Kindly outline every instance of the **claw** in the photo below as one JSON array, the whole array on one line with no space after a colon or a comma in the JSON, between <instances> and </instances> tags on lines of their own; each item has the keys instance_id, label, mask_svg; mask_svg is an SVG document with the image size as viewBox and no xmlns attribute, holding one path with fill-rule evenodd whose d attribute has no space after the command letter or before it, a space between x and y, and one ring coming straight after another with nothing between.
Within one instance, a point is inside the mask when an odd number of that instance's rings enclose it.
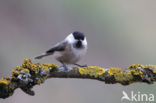
<instances>
[{"instance_id":1,"label":"claw","mask_svg":"<svg viewBox=\"0 0 156 103\"><path fill-rule=\"evenodd\" d=\"M65 64L62 62L61 61L62 65L61 67L63 67L65 71L68 71L69 69L66 64Z\"/></svg>"},{"instance_id":2,"label":"claw","mask_svg":"<svg viewBox=\"0 0 156 103\"><path fill-rule=\"evenodd\" d=\"M66 72L67 71L69 70L67 66L64 64L63 65L63 66Z\"/></svg>"},{"instance_id":3,"label":"claw","mask_svg":"<svg viewBox=\"0 0 156 103\"><path fill-rule=\"evenodd\" d=\"M73 64L78 66L81 67L88 67L87 64L83 65L77 64Z\"/></svg>"}]
</instances>

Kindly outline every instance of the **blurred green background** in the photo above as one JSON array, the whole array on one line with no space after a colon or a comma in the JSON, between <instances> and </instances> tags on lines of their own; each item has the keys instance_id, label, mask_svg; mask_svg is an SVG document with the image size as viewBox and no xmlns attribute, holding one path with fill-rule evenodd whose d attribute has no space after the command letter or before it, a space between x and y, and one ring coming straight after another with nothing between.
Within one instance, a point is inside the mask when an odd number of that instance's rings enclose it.
<instances>
[{"instance_id":1,"label":"blurred green background","mask_svg":"<svg viewBox=\"0 0 156 103\"><path fill-rule=\"evenodd\" d=\"M88 52L84 59L79 63L82 64L94 65L104 67L126 67L133 63L138 64L155 64L156 52L156 11L156 1L148 0L117 0L115 1L107 0L40 0L0 0L0 67L0 77L11 75L11 70L16 66L21 64L25 58L33 58L46 50L59 41L63 40L68 34L76 30L83 32L86 34L88 42ZM155 88L156 84L149 85L141 83L137 83L127 86L123 86L119 84L106 84L102 82L93 80L71 79L60 79L56 78L47 80L45 83L39 86L36 86L32 89L37 93L33 97L26 94L19 89L15 91L14 95L4 100L0 100L0 103L121 103L122 91L125 90L128 94L131 91L139 91L142 93L151 93L156 95ZM49 57L35 62L46 63L44 62L60 64L52 57Z\"/></svg>"}]
</instances>

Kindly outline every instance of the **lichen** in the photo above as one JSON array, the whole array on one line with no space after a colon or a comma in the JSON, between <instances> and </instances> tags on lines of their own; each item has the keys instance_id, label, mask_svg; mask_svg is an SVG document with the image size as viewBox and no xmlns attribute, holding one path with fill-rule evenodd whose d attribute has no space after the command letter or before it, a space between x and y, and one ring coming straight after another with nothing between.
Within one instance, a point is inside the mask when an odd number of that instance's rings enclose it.
<instances>
[{"instance_id":1,"label":"lichen","mask_svg":"<svg viewBox=\"0 0 156 103\"><path fill-rule=\"evenodd\" d=\"M1 79L0 80L0 84L5 84L6 85L10 84L10 80L5 79L7 78L3 78Z\"/></svg>"},{"instance_id":2,"label":"lichen","mask_svg":"<svg viewBox=\"0 0 156 103\"><path fill-rule=\"evenodd\" d=\"M39 64L39 68L41 68L47 73L51 72L50 71L49 67L48 66L40 65Z\"/></svg>"},{"instance_id":3,"label":"lichen","mask_svg":"<svg viewBox=\"0 0 156 103\"><path fill-rule=\"evenodd\" d=\"M9 78L13 81L20 81L20 83L27 85L28 83L31 84L40 84L44 82L47 78L48 74L52 71L56 71L55 70L58 66L59 65L44 63L46 64L41 64L37 63L33 64L30 59L25 59L22 65L23 66L16 66L14 70L12 70L12 76Z\"/></svg>"},{"instance_id":4,"label":"lichen","mask_svg":"<svg viewBox=\"0 0 156 103\"><path fill-rule=\"evenodd\" d=\"M156 75L156 65L154 65L148 64L150 65L145 65L145 68L148 68L153 70L153 74L154 72Z\"/></svg>"},{"instance_id":5,"label":"lichen","mask_svg":"<svg viewBox=\"0 0 156 103\"><path fill-rule=\"evenodd\" d=\"M42 65L45 66L53 68L57 68L59 66L55 64L51 64L45 63Z\"/></svg>"},{"instance_id":6,"label":"lichen","mask_svg":"<svg viewBox=\"0 0 156 103\"><path fill-rule=\"evenodd\" d=\"M146 65L137 64L133 64L131 65L127 68L132 69L134 69L132 71L134 75L140 75L141 77L142 73L140 70L136 70L138 69L148 69L152 70L152 72L156 74L156 65L150 65L152 64Z\"/></svg>"},{"instance_id":7,"label":"lichen","mask_svg":"<svg viewBox=\"0 0 156 103\"><path fill-rule=\"evenodd\" d=\"M33 82L33 78L31 78L31 74L27 71L21 70L19 75L18 75L17 79L20 80L21 83L27 85L28 83L32 83Z\"/></svg>"},{"instance_id":8,"label":"lichen","mask_svg":"<svg viewBox=\"0 0 156 103\"><path fill-rule=\"evenodd\" d=\"M16 87L14 84L12 84L9 78L4 78L0 79L0 98L5 98L12 95L14 90Z\"/></svg>"},{"instance_id":9,"label":"lichen","mask_svg":"<svg viewBox=\"0 0 156 103\"><path fill-rule=\"evenodd\" d=\"M129 76L131 74L135 76L138 76L143 77L143 72L139 69L135 68L137 69L132 69L128 71Z\"/></svg>"},{"instance_id":10,"label":"lichen","mask_svg":"<svg viewBox=\"0 0 156 103\"><path fill-rule=\"evenodd\" d=\"M22 65L23 68L26 68L31 69L32 65L32 63L30 59L25 59Z\"/></svg>"},{"instance_id":11,"label":"lichen","mask_svg":"<svg viewBox=\"0 0 156 103\"><path fill-rule=\"evenodd\" d=\"M121 68L116 68L112 67L108 69L108 74L111 76L115 74L120 73L122 72Z\"/></svg>"},{"instance_id":12,"label":"lichen","mask_svg":"<svg viewBox=\"0 0 156 103\"><path fill-rule=\"evenodd\" d=\"M122 84L126 83L124 82L129 83L129 80L130 82L133 78L133 76L132 75L125 72L120 68L116 68L112 67L108 69L108 72L109 76L115 77L114 78L116 82L124 83Z\"/></svg>"},{"instance_id":13,"label":"lichen","mask_svg":"<svg viewBox=\"0 0 156 103\"><path fill-rule=\"evenodd\" d=\"M18 76L20 72L18 70L14 69L13 71L12 69L12 76Z\"/></svg>"},{"instance_id":14,"label":"lichen","mask_svg":"<svg viewBox=\"0 0 156 103\"><path fill-rule=\"evenodd\" d=\"M40 78L37 82L38 86L39 85L41 84L41 80Z\"/></svg>"},{"instance_id":15,"label":"lichen","mask_svg":"<svg viewBox=\"0 0 156 103\"><path fill-rule=\"evenodd\" d=\"M26 93L30 95L34 95L34 93L31 89L36 85L40 85L42 83L48 78L56 77L73 78L88 78L100 80L105 82L106 83L112 83L112 84L116 83L120 83L123 85L127 85L134 82L143 82L151 84L152 83L155 81L156 81L156 65L149 65L133 64L129 66L129 67L125 69L112 67L108 68L103 68L95 66L89 66L85 68L80 67L71 69L72 70L66 71L61 71L58 69L58 65L45 63L43 64L36 63L32 63L30 59L25 59L23 64L20 66L16 66L12 71L12 75L8 77L0 79L0 98L6 98L12 95L14 91L16 88L20 88Z\"/></svg>"},{"instance_id":16,"label":"lichen","mask_svg":"<svg viewBox=\"0 0 156 103\"><path fill-rule=\"evenodd\" d=\"M129 69L134 68L139 68L137 67L145 68L145 66L140 64L132 64L128 67Z\"/></svg>"},{"instance_id":17,"label":"lichen","mask_svg":"<svg viewBox=\"0 0 156 103\"><path fill-rule=\"evenodd\" d=\"M78 69L80 74L83 75L88 75L96 77L95 78L105 73L105 69L103 68L102 68L95 66L89 66L86 68L79 67Z\"/></svg>"},{"instance_id":18,"label":"lichen","mask_svg":"<svg viewBox=\"0 0 156 103\"><path fill-rule=\"evenodd\" d=\"M122 82L127 81L127 82L132 80L133 78L134 77L130 74L122 72L121 72L114 74L115 80L119 82Z\"/></svg>"}]
</instances>

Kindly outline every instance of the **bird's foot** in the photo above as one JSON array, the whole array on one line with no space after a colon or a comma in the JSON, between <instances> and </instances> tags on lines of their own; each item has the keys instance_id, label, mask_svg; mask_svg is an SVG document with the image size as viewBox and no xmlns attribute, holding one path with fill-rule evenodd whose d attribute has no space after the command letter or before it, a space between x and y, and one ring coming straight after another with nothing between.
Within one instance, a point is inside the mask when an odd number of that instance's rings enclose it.
<instances>
[{"instance_id":1,"label":"bird's foot","mask_svg":"<svg viewBox=\"0 0 156 103\"><path fill-rule=\"evenodd\" d=\"M62 66L59 67L61 70L65 71L65 72L69 70L69 69L66 64L65 65L62 61ZM61 69L61 68L62 68L63 69Z\"/></svg>"},{"instance_id":2,"label":"bird's foot","mask_svg":"<svg viewBox=\"0 0 156 103\"><path fill-rule=\"evenodd\" d=\"M70 69L65 65L63 65L57 68L58 70L58 71L62 72L66 72Z\"/></svg>"},{"instance_id":3,"label":"bird's foot","mask_svg":"<svg viewBox=\"0 0 156 103\"><path fill-rule=\"evenodd\" d=\"M83 65L77 64L73 64L80 67L88 67L87 64Z\"/></svg>"},{"instance_id":4,"label":"bird's foot","mask_svg":"<svg viewBox=\"0 0 156 103\"><path fill-rule=\"evenodd\" d=\"M64 64L63 63L64 70L67 71L70 69Z\"/></svg>"}]
</instances>

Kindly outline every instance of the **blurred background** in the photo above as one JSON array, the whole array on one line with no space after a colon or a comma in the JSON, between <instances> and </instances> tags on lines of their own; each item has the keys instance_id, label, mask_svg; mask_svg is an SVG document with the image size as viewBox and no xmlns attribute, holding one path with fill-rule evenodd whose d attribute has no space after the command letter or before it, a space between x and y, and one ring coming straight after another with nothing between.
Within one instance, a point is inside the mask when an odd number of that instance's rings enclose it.
<instances>
[{"instance_id":1,"label":"blurred background","mask_svg":"<svg viewBox=\"0 0 156 103\"><path fill-rule=\"evenodd\" d=\"M40 54L59 41L63 40L68 34L74 31L80 31L85 33L87 37L89 47L88 48L88 52L84 59L79 63L82 64L94 65L104 67L120 67L124 68L134 63L137 64L155 64L156 54L156 11L156 1L139 0L135 1L131 0L117 0L115 1L105 0L38 0L0 0L0 71L0 77L11 75L11 71L16 65L21 65L24 59L31 58ZM7 99L3 100L0 100L0 103L64 103L120 103L123 90L127 92L134 91L144 93L151 93L156 96L155 88L156 84L149 85L141 83L137 83L127 86L123 86L119 84L106 84L102 82L94 80L70 79L62 79L54 78L46 81L45 83L33 88L36 94L35 96L30 96L26 94L19 89L17 89L13 95ZM60 65L53 57L48 57L41 60L33 62L46 63L56 63Z\"/></svg>"}]
</instances>

